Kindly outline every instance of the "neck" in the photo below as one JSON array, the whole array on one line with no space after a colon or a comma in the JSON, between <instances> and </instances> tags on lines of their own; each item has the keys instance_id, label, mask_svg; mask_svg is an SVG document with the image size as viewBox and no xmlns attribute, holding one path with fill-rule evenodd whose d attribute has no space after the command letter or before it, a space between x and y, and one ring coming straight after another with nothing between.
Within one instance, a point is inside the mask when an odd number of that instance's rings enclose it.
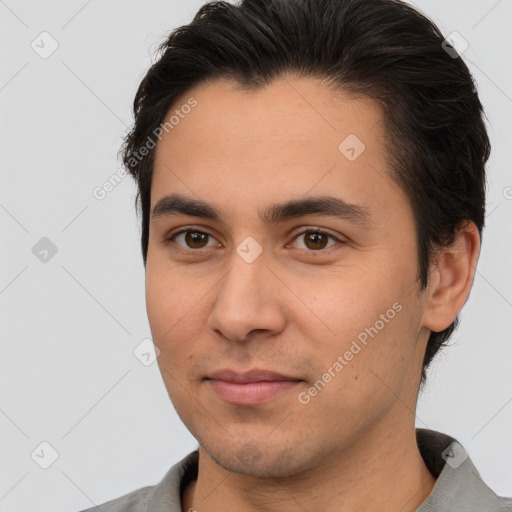
<instances>
[{"instance_id":1,"label":"neck","mask_svg":"<svg viewBox=\"0 0 512 512\"><path fill-rule=\"evenodd\" d=\"M201 447L199 451L198 479L189 484L182 495L182 510L186 512L191 509L200 512L218 512L228 510L236 510L242 512L269 512L278 509L282 512L294 512L299 509L312 510L354 512L363 510L385 512L414 512L432 491L436 481L426 466L417 447L414 423L406 423L402 422L383 422L371 431L359 436L357 443L342 451L333 453L328 460L324 460L299 474L277 478L258 478L230 472L216 464Z\"/></svg>"}]
</instances>

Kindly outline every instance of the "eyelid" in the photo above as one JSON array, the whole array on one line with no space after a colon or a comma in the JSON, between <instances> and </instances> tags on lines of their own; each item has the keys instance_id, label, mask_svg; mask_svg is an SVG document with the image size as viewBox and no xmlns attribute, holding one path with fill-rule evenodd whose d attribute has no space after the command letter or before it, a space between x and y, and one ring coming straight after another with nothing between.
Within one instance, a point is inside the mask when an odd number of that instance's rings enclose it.
<instances>
[{"instance_id":1,"label":"eyelid","mask_svg":"<svg viewBox=\"0 0 512 512\"><path fill-rule=\"evenodd\" d=\"M317 226L311 225L309 227L308 225L297 228L299 231L292 235L294 239L298 236L307 232L316 232L330 236L336 239L341 242L346 240L340 238L340 235L334 233L327 229Z\"/></svg>"},{"instance_id":2,"label":"eyelid","mask_svg":"<svg viewBox=\"0 0 512 512\"><path fill-rule=\"evenodd\" d=\"M175 228L178 230L174 231L171 231L169 234L165 235L166 239L169 239L175 236L184 232L191 231L196 231L198 232L207 234L213 237L213 236L208 230L208 228L203 228L202 226L194 225L186 225L184 226L180 226L180 228Z\"/></svg>"}]
</instances>

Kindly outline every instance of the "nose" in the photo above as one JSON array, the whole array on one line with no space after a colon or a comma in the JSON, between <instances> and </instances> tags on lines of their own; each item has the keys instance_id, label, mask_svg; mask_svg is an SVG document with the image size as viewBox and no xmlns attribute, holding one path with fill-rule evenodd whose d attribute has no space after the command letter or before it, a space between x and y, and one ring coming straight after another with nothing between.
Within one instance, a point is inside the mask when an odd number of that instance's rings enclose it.
<instances>
[{"instance_id":1,"label":"nose","mask_svg":"<svg viewBox=\"0 0 512 512\"><path fill-rule=\"evenodd\" d=\"M276 279L269 267L263 252L255 261L248 263L234 251L230 268L212 292L215 296L208 319L208 328L223 338L232 341L238 341L245 340L248 335L254 331L264 332L268 336L278 334L284 330L286 319L284 304L280 301L284 296L281 280Z\"/></svg>"}]
</instances>

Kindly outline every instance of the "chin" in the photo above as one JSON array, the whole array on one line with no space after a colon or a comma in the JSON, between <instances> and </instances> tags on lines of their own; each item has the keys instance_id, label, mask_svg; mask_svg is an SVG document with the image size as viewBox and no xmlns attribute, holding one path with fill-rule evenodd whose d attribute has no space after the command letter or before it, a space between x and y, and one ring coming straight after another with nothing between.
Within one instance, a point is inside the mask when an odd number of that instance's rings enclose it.
<instances>
[{"instance_id":1,"label":"chin","mask_svg":"<svg viewBox=\"0 0 512 512\"><path fill-rule=\"evenodd\" d=\"M227 449L223 447L218 449L212 449L201 444L201 449L203 449L215 463L227 471L238 474L264 478L274 478L291 476L299 472L304 469L299 460L296 459L298 453L296 449L288 449L281 447L280 451L271 446L264 447L255 445L255 443L247 442L237 449L233 444Z\"/></svg>"}]
</instances>

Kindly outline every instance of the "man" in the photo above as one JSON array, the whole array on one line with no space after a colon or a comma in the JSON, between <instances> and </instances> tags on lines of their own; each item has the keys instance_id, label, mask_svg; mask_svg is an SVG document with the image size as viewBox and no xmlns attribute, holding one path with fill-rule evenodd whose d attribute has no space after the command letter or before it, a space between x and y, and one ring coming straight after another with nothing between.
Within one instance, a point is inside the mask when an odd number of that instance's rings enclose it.
<instances>
[{"instance_id":1,"label":"man","mask_svg":"<svg viewBox=\"0 0 512 512\"><path fill-rule=\"evenodd\" d=\"M458 313L469 296L479 255L485 208L485 166L490 149L480 102L467 67L430 20L402 2L391 0L246 0L238 5L206 3L190 25L177 29L162 46L162 54L141 83L134 102L135 123L123 149L124 162L137 182L142 218L142 249L146 273L147 311L160 369L171 401L200 448L173 466L158 485L145 487L90 510L134 512L219 511L483 511L512 510L512 499L497 496L482 480L463 447L449 435L415 427L416 402L430 362L454 330Z\"/></svg>"}]
</instances>

